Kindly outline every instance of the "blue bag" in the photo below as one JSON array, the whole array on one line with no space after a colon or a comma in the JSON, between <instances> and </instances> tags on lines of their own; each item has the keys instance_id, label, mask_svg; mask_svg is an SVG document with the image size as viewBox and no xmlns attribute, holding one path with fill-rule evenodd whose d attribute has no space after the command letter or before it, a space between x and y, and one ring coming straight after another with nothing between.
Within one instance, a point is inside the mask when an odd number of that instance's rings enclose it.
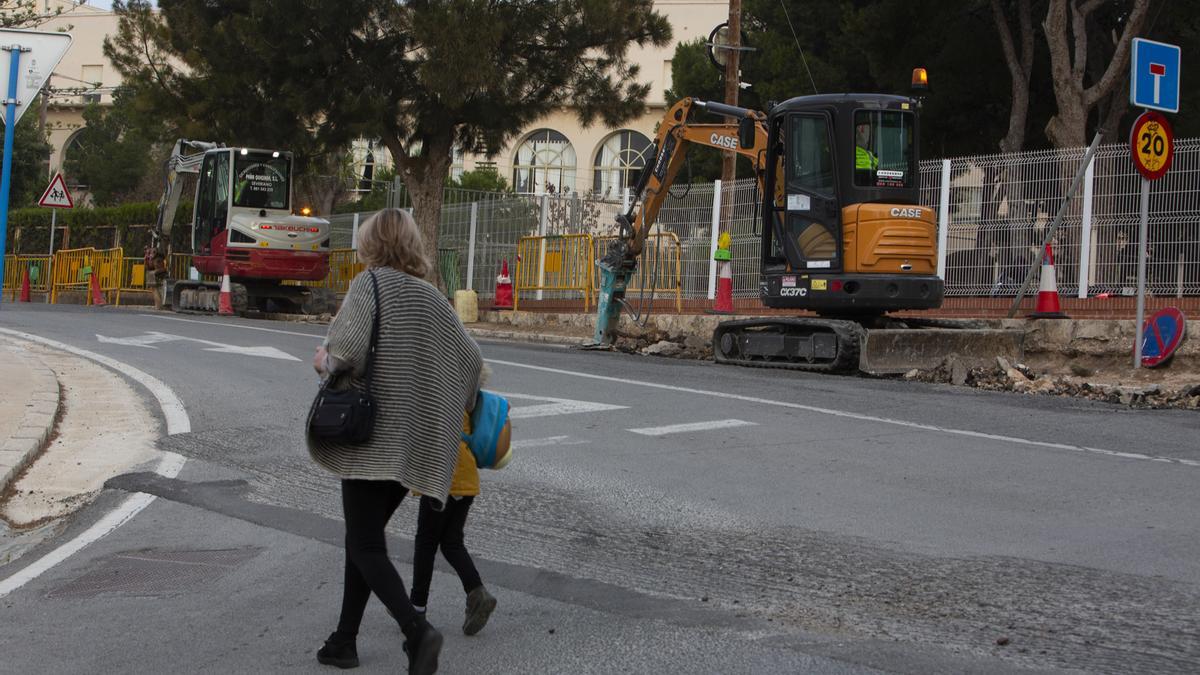
<instances>
[{"instance_id":1,"label":"blue bag","mask_svg":"<svg viewBox=\"0 0 1200 675\"><path fill-rule=\"evenodd\" d=\"M511 436L511 424L508 417L510 405L506 399L495 393L481 390L471 415L471 434L462 433L462 437L475 457L477 468L502 469L511 459L512 455L510 446Z\"/></svg>"}]
</instances>

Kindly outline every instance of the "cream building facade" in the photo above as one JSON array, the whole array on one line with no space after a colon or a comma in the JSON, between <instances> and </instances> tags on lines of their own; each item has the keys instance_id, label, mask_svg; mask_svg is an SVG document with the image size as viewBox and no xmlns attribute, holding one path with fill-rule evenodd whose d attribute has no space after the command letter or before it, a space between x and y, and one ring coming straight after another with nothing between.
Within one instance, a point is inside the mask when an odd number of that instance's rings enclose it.
<instances>
[{"instance_id":1,"label":"cream building facade","mask_svg":"<svg viewBox=\"0 0 1200 675\"><path fill-rule=\"evenodd\" d=\"M47 0L42 7L48 12L61 7L62 13L37 26L36 30L49 32L66 31L72 35L72 45L46 82L52 94L48 98L45 112L47 129L52 151L50 162L50 173L61 170L64 156L84 124L82 112L90 102L111 106L113 92L121 82L121 76L103 54L103 42L105 37L117 31L117 17L111 11L61 0ZM36 114L40 112L31 109L27 114Z\"/></svg>"},{"instance_id":2,"label":"cream building facade","mask_svg":"<svg viewBox=\"0 0 1200 675\"><path fill-rule=\"evenodd\" d=\"M706 36L728 16L728 0L656 0L655 9L668 18L672 26L672 42L660 48L632 48L629 58L639 65L641 82L650 86L646 113L617 129L596 125L584 128L569 109L553 113L524 129L509 146L492 157L455 154L452 174L489 167L498 171L517 191L535 193L567 191L617 196L642 166L657 125L670 102L664 101L664 93L671 85L671 59L678 43ZM103 53L103 39L117 31L117 18L111 11L61 0L45 0L47 8L62 7L63 13L37 27L42 31L68 30L74 39L71 47L47 82L56 94L50 97L45 119L53 151L50 161L51 171L59 170L75 136L83 126L82 110L90 102L111 104L113 90L122 82L119 74ZM365 138L354 145L351 158L358 176L371 175L392 163L386 150Z\"/></svg>"},{"instance_id":3,"label":"cream building facade","mask_svg":"<svg viewBox=\"0 0 1200 675\"><path fill-rule=\"evenodd\" d=\"M484 168L496 169L517 192L536 193L568 191L617 198L625 185L630 185L647 158L642 154L650 145L657 126L671 101L665 101L664 92L671 87L671 61L677 44L708 36L711 30L728 19L728 0L656 0L654 9L668 18L673 30L670 43L660 48L633 48L629 54L630 60L639 65L641 82L650 85L646 113L618 128L608 128L598 124L585 129L570 110L557 111L530 125L519 133L513 142L493 156L455 154L451 175ZM358 175L376 175L379 169L392 166L387 150L372 141L360 140L353 149L353 161Z\"/></svg>"}]
</instances>

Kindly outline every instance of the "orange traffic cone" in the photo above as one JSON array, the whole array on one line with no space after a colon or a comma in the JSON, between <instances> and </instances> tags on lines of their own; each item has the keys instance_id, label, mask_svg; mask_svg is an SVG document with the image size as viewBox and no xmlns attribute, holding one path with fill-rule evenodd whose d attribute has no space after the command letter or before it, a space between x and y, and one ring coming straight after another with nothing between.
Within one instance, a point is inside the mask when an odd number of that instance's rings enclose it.
<instances>
[{"instance_id":1,"label":"orange traffic cone","mask_svg":"<svg viewBox=\"0 0 1200 675\"><path fill-rule=\"evenodd\" d=\"M731 268L731 263L728 261L723 261L719 263L719 270L714 305L710 313L717 314L731 314L734 312L732 295L733 283Z\"/></svg>"},{"instance_id":2,"label":"orange traffic cone","mask_svg":"<svg viewBox=\"0 0 1200 675\"><path fill-rule=\"evenodd\" d=\"M230 316L235 314L232 306L231 283L227 267L222 278L221 290L220 290L218 306L218 314L224 316Z\"/></svg>"},{"instance_id":3,"label":"orange traffic cone","mask_svg":"<svg viewBox=\"0 0 1200 675\"><path fill-rule=\"evenodd\" d=\"M106 305L103 293L100 288L98 277L95 271L94 271L89 274L90 279L91 297L91 304L97 306L102 306Z\"/></svg>"},{"instance_id":4,"label":"orange traffic cone","mask_svg":"<svg viewBox=\"0 0 1200 675\"><path fill-rule=\"evenodd\" d=\"M1056 277L1051 246L1047 244L1042 263L1039 284L1039 289L1035 311L1028 316L1032 318L1070 318L1061 311L1056 281Z\"/></svg>"},{"instance_id":5,"label":"orange traffic cone","mask_svg":"<svg viewBox=\"0 0 1200 675\"><path fill-rule=\"evenodd\" d=\"M727 232L722 232L718 239L718 246L713 255L714 260L718 261L718 275L714 307L708 312L714 314L733 314L732 288L733 284L731 265L731 235Z\"/></svg>"},{"instance_id":6,"label":"orange traffic cone","mask_svg":"<svg viewBox=\"0 0 1200 675\"><path fill-rule=\"evenodd\" d=\"M502 269L496 280L493 309L513 309L513 289L512 280L509 274L508 262L506 258L502 262Z\"/></svg>"},{"instance_id":7,"label":"orange traffic cone","mask_svg":"<svg viewBox=\"0 0 1200 675\"><path fill-rule=\"evenodd\" d=\"M25 267L24 271L22 283L20 290L19 302L30 302L31 287L29 269Z\"/></svg>"}]
</instances>

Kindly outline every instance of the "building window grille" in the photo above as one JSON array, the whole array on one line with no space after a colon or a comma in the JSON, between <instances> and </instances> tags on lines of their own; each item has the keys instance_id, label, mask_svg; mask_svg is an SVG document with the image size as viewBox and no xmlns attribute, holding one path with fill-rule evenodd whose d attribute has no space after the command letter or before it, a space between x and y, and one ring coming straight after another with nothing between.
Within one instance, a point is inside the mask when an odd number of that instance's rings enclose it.
<instances>
[{"instance_id":1,"label":"building window grille","mask_svg":"<svg viewBox=\"0 0 1200 675\"><path fill-rule=\"evenodd\" d=\"M572 145L562 133L548 129L539 129L531 134L518 146L513 164L513 184L516 192L529 194L560 193L574 188L576 167L576 154Z\"/></svg>"}]
</instances>

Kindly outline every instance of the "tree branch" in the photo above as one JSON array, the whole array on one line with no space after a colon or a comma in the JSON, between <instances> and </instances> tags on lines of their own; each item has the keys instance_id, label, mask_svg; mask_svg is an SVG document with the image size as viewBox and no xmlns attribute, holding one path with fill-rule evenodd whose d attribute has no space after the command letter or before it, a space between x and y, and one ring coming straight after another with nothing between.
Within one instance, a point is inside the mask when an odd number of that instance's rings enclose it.
<instances>
[{"instance_id":1,"label":"tree branch","mask_svg":"<svg viewBox=\"0 0 1200 675\"><path fill-rule=\"evenodd\" d=\"M1017 78L1023 75L1023 63L1019 61L1015 50L1012 35L1006 18L1003 13L999 0L990 0L994 21L998 31L1005 60L1012 76Z\"/></svg>"},{"instance_id":2,"label":"tree branch","mask_svg":"<svg viewBox=\"0 0 1200 675\"><path fill-rule=\"evenodd\" d=\"M1128 64L1131 40L1141 29L1149 10L1150 0L1134 0L1134 5L1121 36L1117 42L1115 52L1107 70L1099 82L1085 90L1083 94L1085 105L1092 106L1109 93L1125 74L1125 69Z\"/></svg>"},{"instance_id":3,"label":"tree branch","mask_svg":"<svg viewBox=\"0 0 1200 675\"><path fill-rule=\"evenodd\" d=\"M1072 67L1072 79L1081 90L1083 86L1083 80L1087 62L1087 55L1088 45L1086 25L1086 14L1071 1L1071 29L1074 35L1074 57Z\"/></svg>"}]
</instances>

